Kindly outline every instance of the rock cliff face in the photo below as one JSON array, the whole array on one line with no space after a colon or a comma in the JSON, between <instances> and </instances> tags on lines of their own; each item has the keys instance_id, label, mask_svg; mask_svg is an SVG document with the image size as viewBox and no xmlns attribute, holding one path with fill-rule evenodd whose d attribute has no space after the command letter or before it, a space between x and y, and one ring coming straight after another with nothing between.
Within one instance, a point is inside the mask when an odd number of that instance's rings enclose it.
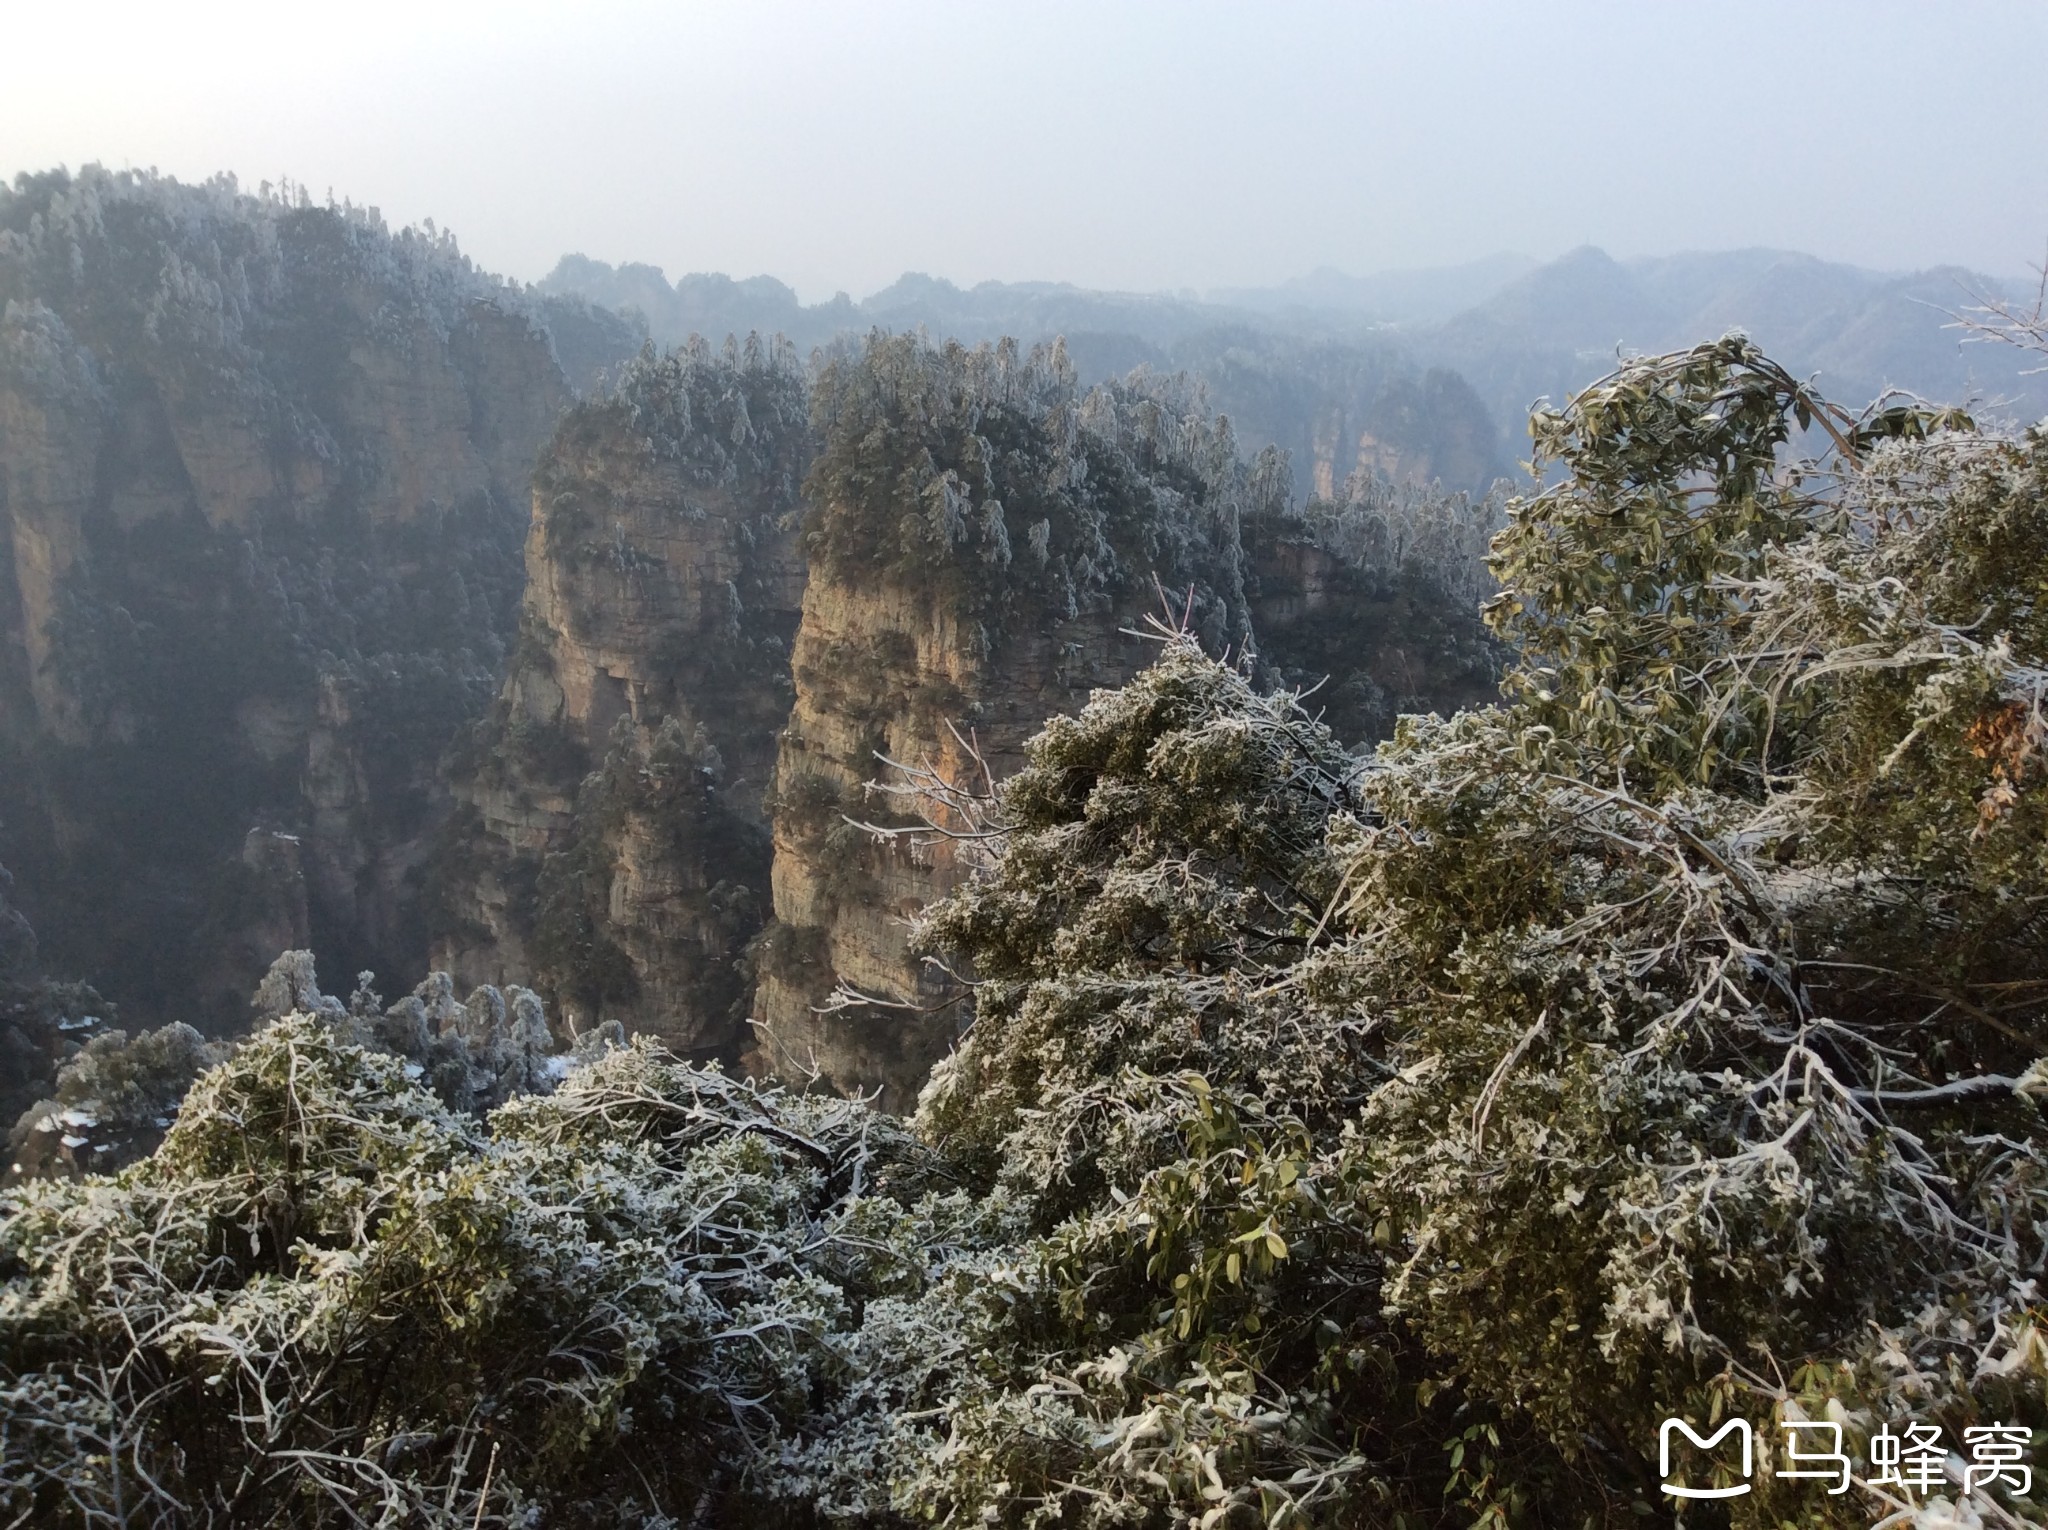
<instances>
[{"instance_id":1,"label":"rock cliff face","mask_svg":"<svg viewBox=\"0 0 2048 1530\"><path fill-rule=\"evenodd\" d=\"M1421 487L1439 481L1450 489L1480 492L1511 468L1514 442L1503 442L1483 402L1460 375L1443 369L1420 370L1389 346L1361 343L1307 343L1235 334L1193 339L1170 352L1171 365L1204 379L1211 405L1230 416L1246 440L1273 442L1290 457L1296 498L1337 499L1355 474Z\"/></svg>"},{"instance_id":2,"label":"rock cliff face","mask_svg":"<svg viewBox=\"0 0 2048 1530\"><path fill-rule=\"evenodd\" d=\"M1366 398L1338 393L1324 400L1312 416L1306 440L1309 493L1316 498L1332 499L1349 476L1361 474L1418 487L1437 482L1459 487L1482 485L1508 466L1495 429L1476 393L1456 373L1434 368L1418 377L1402 377L1383 384Z\"/></svg>"},{"instance_id":3,"label":"rock cliff face","mask_svg":"<svg viewBox=\"0 0 2048 1530\"><path fill-rule=\"evenodd\" d=\"M793 659L795 703L781 746L774 791L774 923L755 946L757 1066L840 1090L879 1090L886 1108L905 1109L964 1017L960 984L908 952L908 920L964 873L953 843L913 834L876 838L846 820L901 828L911 821L862 789L893 760L961 781L976 769L969 743L998 778L1019 763L1022 744L1053 714L1078 708L1093 687L1121 684L1156 652L1133 628L1166 602L1220 651L1248 641L1237 521L1251 504L1279 493L1280 465L1270 458L1248 473L1227 439L1177 390L1099 389L1083 397L1060 350L1020 358L1012 346L969 352L898 338L828 368L818 387L822 453L809 481L809 578Z\"/></svg>"},{"instance_id":4,"label":"rock cliff face","mask_svg":"<svg viewBox=\"0 0 2048 1530\"><path fill-rule=\"evenodd\" d=\"M23 873L51 965L96 980L141 1020L237 1021L279 938L309 939L333 966L417 969L426 955L413 895L417 864L446 801L434 770L448 739L487 703L508 645L520 582L518 552L532 456L571 397L536 303L472 269L444 237L387 231L372 212L92 170L19 180L0 202L0 849Z\"/></svg>"},{"instance_id":5,"label":"rock cliff face","mask_svg":"<svg viewBox=\"0 0 2048 1530\"><path fill-rule=\"evenodd\" d=\"M962 984L909 952L909 921L968 870L955 843L912 831L906 801L868 788L897 762L955 780L1010 771L1045 720L1129 679L1156 651L1139 629L1149 614L1189 623L1213 651L1244 654L1273 683L1312 683L1332 671L1331 716L1361 741L1385 727L1395 706L1442 705L1492 683L1469 590L1447 595L1439 564L1476 567L1488 510L1356 478L1344 503L1288 509L1286 463L1270 452L1247 464L1188 384L1161 381L1081 391L1061 351L967 350L883 337L826 365L811 396L790 358L753 346L644 356L621 375L616 393L567 414L537 468L520 639L497 702L463 749L454 786L461 805L431 857L436 963L467 983L534 982L574 1031L612 1020L685 1049L838 1090L880 1090L886 1106L905 1108L965 1017Z\"/></svg>"},{"instance_id":6,"label":"rock cliff face","mask_svg":"<svg viewBox=\"0 0 2048 1530\"><path fill-rule=\"evenodd\" d=\"M566 415L536 470L519 644L498 701L464 753L455 786L462 803L438 858L435 962L466 982L534 982L576 1030L611 1019L691 1053L734 1056L745 1033L744 948L766 919L769 843L763 797L775 760L775 734L790 714L789 653L804 577L796 544L800 482L811 455L807 389L792 353L751 340L716 356L701 344L661 359L649 353L624 371L616 392Z\"/></svg>"}]
</instances>

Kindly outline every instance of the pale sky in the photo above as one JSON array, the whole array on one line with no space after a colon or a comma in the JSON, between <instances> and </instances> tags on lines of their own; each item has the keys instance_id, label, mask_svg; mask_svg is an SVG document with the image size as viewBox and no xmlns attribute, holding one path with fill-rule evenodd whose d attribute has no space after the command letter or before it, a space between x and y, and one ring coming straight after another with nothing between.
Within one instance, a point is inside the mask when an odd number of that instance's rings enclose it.
<instances>
[{"instance_id":1,"label":"pale sky","mask_svg":"<svg viewBox=\"0 0 2048 1530\"><path fill-rule=\"evenodd\" d=\"M1457 262L1506 249L1548 258L1588 242L1619 256L1769 244L1892 270L1949 262L2019 276L2048 251L2048 2L1411 0L1404 4L1208 3L797 4L369 1L328 5L0 0L0 175L96 160L197 178L230 169L248 185L284 177L380 208L394 224L433 218L486 268L531 281L569 249L607 260L780 277L813 302L841 288L861 297L914 268L957 281L1051 279L1132 291L1271 284L1327 264L1352 273Z\"/></svg>"}]
</instances>

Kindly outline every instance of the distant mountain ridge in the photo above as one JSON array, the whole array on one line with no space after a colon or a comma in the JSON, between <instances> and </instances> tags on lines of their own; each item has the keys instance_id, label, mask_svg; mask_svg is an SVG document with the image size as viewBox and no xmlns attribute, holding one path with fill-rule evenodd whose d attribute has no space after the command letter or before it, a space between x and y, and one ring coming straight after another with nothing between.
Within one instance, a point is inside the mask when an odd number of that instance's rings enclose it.
<instances>
[{"instance_id":1,"label":"distant mountain ridge","mask_svg":"<svg viewBox=\"0 0 2048 1530\"><path fill-rule=\"evenodd\" d=\"M1890 387L2030 421L2048 413L2048 378L2024 376L2024 357L1994 345L1964 344L1949 315L1991 296L2026 301L2028 285L1948 266L1894 274L1767 247L1617 259L1589 245L1545 263L1507 252L1459 265L1352 276L1328 267L1268 288L1225 289L1202 296L1100 292L1057 282L985 282L969 288L913 272L869 297L809 305L774 278L692 274L670 284L658 268L566 256L539 290L640 312L655 339L674 344L692 333L781 332L800 346L821 345L877 325L975 341L1009 333L1027 341L1065 334L1083 375L1107 378L1140 364L1194 370L1219 388L1209 364L1218 355L1252 352L1271 357L1303 346L1354 350L1384 376L1453 372L1471 385L1501 440L1519 443L1528 407L1540 397L1558 401L1611 369L1619 353L1675 349L1742 328L1795 372L1815 375L1823 394L1856 408ZM1298 451L1305 425L1266 423L1267 437ZM1226 412L1243 412L1223 384L1215 400ZM1315 469L1297 463L1297 486L1307 492Z\"/></svg>"},{"instance_id":2,"label":"distant mountain ridge","mask_svg":"<svg viewBox=\"0 0 2048 1530\"><path fill-rule=\"evenodd\" d=\"M1477 260L1444 267L1393 269L1356 277L1327 266L1270 288L1221 289L1210 294L1211 300L1270 314L1359 314L1390 325L1440 322L1493 296L1497 291L1537 269L1542 263L1522 253L1500 252Z\"/></svg>"},{"instance_id":3,"label":"distant mountain ridge","mask_svg":"<svg viewBox=\"0 0 2048 1530\"><path fill-rule=\"evenodd\" d=\"M1296 499L1335 496L1352 472L1480 492L1513 466L1492 416L1466 382L1426 363L1388 329L1363 312L1313 309L1300 303L1264 310L1183 296L1102 292L1057 282L982 283L970 289L923 273L910 273L858 303L843 293L823 304L804 305L793 290L775 278L690 274L673 283L650 264L620 266L569 254L537 287L552 300L575 298L636 316L655 342L674 347L690 337L780 333L801 349L829 346L881 328L976 344L1011 336L1027 345L1062 338L1084 384L1120 379L1141 365L1163 373L1187 371L1205 385L1211 406L1231 417L1248 449L1281 445L1292 459Z\"/></svg>"},{"instance_id":4,"label":"distant mountain ridge","mask_svg":"<svg viewBox=\"0 0 2048 1530\"><path fill-rule=\"evenodd\" d=\"M878 325L894 329L926 328L934 334L969 340L1010 335L1027 342L1073 331L1115 331L1161 346L1220 325L1270 326L1272 321L1256 307L1175 295L1097 291L1062 282L982 282L970 288L921 272L909 272L858 303L843 292L824 303L805 305L791 287L768 275L737 279L721 273L689 273L670 284L661 268L637 262L616 266L571 253L536 285L541 294L580 297L618 310L637 310L655 341L673 346L694 333L716 340L726 333L780 332L800 347L816 346Z\"/></svg>"},{"instance_id":5,"label":"distant mountain ridge","mask_svg":"<svg viewBox=\"0 0 2048 1530\"><path fill-rule=\"evenodd\" d=\"M2048 412L2048 379L2024 376L2026 357L1998 345L1967 344L1950 316L1992 296L2023 301L2030 295L2018 284L1951 266L1892 275L1787 251L1756 249L1617 260L1589 245L1526 274L1475 306L1437 325L1403 332L1420 356L1465 374L1504 426L1542 395L1557 401L1611 369L1619 352L1657 352L1697 342L1741 328L1794 373L1815 375L1821 393L1856 408L1890 387L2032 421Z\"/></svg>"}]
</instances>

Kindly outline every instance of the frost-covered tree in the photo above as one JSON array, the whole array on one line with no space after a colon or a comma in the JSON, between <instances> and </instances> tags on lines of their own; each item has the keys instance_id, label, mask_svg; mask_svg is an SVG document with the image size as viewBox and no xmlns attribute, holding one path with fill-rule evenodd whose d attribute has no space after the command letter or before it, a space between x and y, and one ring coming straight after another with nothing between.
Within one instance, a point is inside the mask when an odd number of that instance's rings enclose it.
<instances>
[{"instance_id":1,"label":"frost-covered tree","mask_svg":"<svg viewBox=\"0 0 2048 1530\"><path fill-rule=\"evenodd\" d=\"M1367 1192L1394 1235L1388 1302L1472 1393L1527 1412L1569 1457L1643 1475L1660 1410L1840 1419L1853 1439L1911 1414L1946 1426L2042 1419L2033 1311L2044 1189L2037 1083L2048 975L2041 712L2048 641L2037 585L2048 538L2048 438L1982 436L1957 416L1901 406L1854 419L1828 407L1739 339L1635 363L1536 423L1538 447L1567 470L1557 487L1515 509L1493 563L1504 588L1491 617L1521 649L1508 707L1407 725L1359 784L1367 800L1340 910L1395 1073L1362 1116ZM1831 1504L1772 1479L1735 1513L1862 1522L1873 1497ZM1788 461L1792 429L1814 423L1835 443L1824 465Z\"/></svg>"},{"instance_id":2,"label":"frost-covered tree","mask_svg":"<svg viewBox=\"0 0 2048 1530\"><path fill-rule=\"evenodd\" d=\"M861 1300L918 1281L921 1245L952 1242L974 1208L922 1189L924 1152L898 1127L851 1103L765 1095L634 1048L571 1071L556 1092L501 1106L485 1127L442 1106L397 1060L350 1044L321 1016L298 1011L276 1021L198 1083L159 1151L111 1180L42 1182L15 1192L0 1237L7 1284L0 1307L0 1496L20 1521L53 1524L662 1524L718 1505L776 1460L775 1439L847 1365L839 1335Z\"/></svg>"},{"instance_id":3,"label":"frost-covered tree","mask_svg":"<svg viewBox=\"0 0 2048 1530\"><path fill-rule=\"evenodd\" d=\"M1189 620L1213 649L1243 645L1247 632L1243 608L1240 523L1247 513L1287 494L1276 454L1241 461L1227 419L1213 415L1190 379L1137 374L1127 382L1083 390L1061 342L1023 352L1013 340L973 348L877 333L862 348L829 359L817 382L814 411L822 447L805 486L813 505L805 542L815 566L851 577L881 575L941 594L995 640L1009 622L1071 619L1080 611L1149 595L1153 578L1190 595Z\"/></svg>"},{"instance_id":4,"label":"frost-covered tree","mask_svg":"<svg viewBox=\"0 0 2048 1530\"><path fill-rule=\"evenodd\" d=\"M1223 1057L1202 1057L1204 1111L1234 1087L1266 1114L1297 1090L1303 1183L1317 1190L1316 1233L1370 1229L1371 1318L1323 1340L1332 1353L1387 1334L1386 1372L1414 1377L1410 1421L1457 1399L1449 1491L1482 1512L1578 1515L1659 1502L1652 1470L1659 1420L1672 1411L1747 1413L1772 1445L1780 1418L1837 1418L1855 1450L1883 1423L2042 1422L2042 1372L2033 1312L2042 1251L2041 1006L2048 984L2041 784L2048 776L2039 570L2048 551L2048 439L1987 437L1957 415L1897 406L1854 419L1828 408L1742 341L1636 363L1538 423L1538 445L1566 470L1557 487L1517 507L1495 547L1495 625L1521 649L1507 706L1413 721L1343 788L1315 866L1326 901L1256 897L1270 933L1303 941L1301 958L1245 982L1274 1066L1248 1080ZM1134 779L1057 751L1065 724L1038 742L1053 775L1021 774L990 875L928 917L926 929L983 981L977 1025L927 1096L924 1125L970 1145L993 1138L990 1171L1092 1204L1071 1226L1109 1216L1171 1250L1150 1186L1191 1174L1192 1153L1154 1169L1168 1117L1112 1096L1119 1049L1135 1037L1175 1065L1207 1051L1225 983L1189 951L1147 970L1147 932L1125 910L1166 909L1198 926L1216 898L1166 822L1146 818L1110 876L1095 869L1125 815L1211 810L1258 823L1265 795L1238 785L1199 799L1173 774L1185 744L1139 738ZM1737 1515L1862 1518L1902 1504L1874 1488L1832 1505L1769 1478ZM1206 1257L1255 1282L1243 1236L1278 1230L1292 1260L1307 1235L1278 1220L1227 1223ZM1149 1263L1164 1332L1177 1335L1204 1267ZM1045 1430L1023 1410L984 1445L993 1481ZM1069 1461L1039 1480L1071 1512L1112 1488ZM1327 1368L1271 1372L1290 1428ZM1834 437L1827 463L1790 461L1793 429L1814 422ZM1218 752L1258 716L1243 704L1199 733ZM1393 1456L1357 1466L1352 1485L1400 1477ZM1170 1366L1148 1375L1160 1395L1186 1395ZM1087 1159L1092 1137L1131 1147Z\"/></svg>"}]
</instances>

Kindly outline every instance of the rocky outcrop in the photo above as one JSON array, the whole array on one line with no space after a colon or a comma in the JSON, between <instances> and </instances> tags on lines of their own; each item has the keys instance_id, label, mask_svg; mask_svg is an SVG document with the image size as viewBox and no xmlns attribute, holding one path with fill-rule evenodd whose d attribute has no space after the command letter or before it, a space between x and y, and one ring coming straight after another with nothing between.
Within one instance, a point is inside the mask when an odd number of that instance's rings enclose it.
<instances>
[{"instance_id":1,"label":"rocky outcrop","mask_svg":"<svg viewBox=\"0 0 2048 1530\"><path fill-rule=\"evenodd\" d=\"M437 865L435 962L467 982L531 981L548 995L571 1030L613 1019L691 1053L734 1056L744 1032L746 981L740 954L766 918L769 845L763 798L790 703L789 654L804 578L796 537L801 479L811 454L807 391L792 353L751 339L715 355L702 343L662 358L649 353L626 370L612 395L580 406L562 421L536 472L519 645L498 702L465 751L455 786L462 803Z\"/></svg>"},{"instance_id":2,"label":"rocky outcrop","mask_svg":"<svg viewBox=\"0 0 2048 1530\"><path fill-rule=\"evenodd\" d=\"M1188 623L1213 651L1238 653L1273 684L1335 678L1336 720L1369 737L1395 704L1438 703L1456 683L1491 684L1474 618L1408 564L1483 549L1485 510L1358 478L1343 506L1288 510L1286 463L1270 452L1248 464L1188 384L1158 380L1082 393L1060 351L962 350L885 337L825 367L812 402L791 360L758 345L642 357L604 398L565 416L537 471L520 642L496 704L465 747L454 787L462 805L433 855L434 963L466 984L533 982L572 1033L612 1021L700 1056L745 1057L752 1068L905 1107L967 1013L958 976L916 959L907 942L913 916L967 873L956 843L919 831L909 802L870 787L898 762L953 780L1009 773L1044 722L1127 680L1155 654L1145 617Z\"/></svg>"},{"instance_id":3,"label":"rocky outcrop","mask_svg":"<svg viewBox=\"0 0 2048 1530\"><path fill-rule=\"evenodd\" d=\"M331 971L444 969L465 986L534 985L572 1036L620 1026L678 1047L905 1103L964 1015L961 984L908 952L908 920L965 872L951 845L906 834L902 800L867 792L892 760L1003 774L1046 719L1128 679L1154 652L1137 626L1154 613L1283 681L1342 666L1364 722L1442 679L1387 678L1410 654L1424 599L1349 551L1347 509L1284 527L1291 471L1278 451L1247 461L1189 383L1148 377L1084 392L1062 349L952 348L883 336L823 367L815 401L787 346L731 342L611 366L620 325L588 306L516 292L475 273L441 236L387 232L371 212L98 172L17 183L0 211L0 852L19 867L53 967L102 980L133 1020L238 1029L254 977L279 947L314 949ZM1378 415L1333 424L1330 472L1357 466ZM1403 472L1438 471L1410 450L1422 421L1389 424ZM572 410L563 363L602 393ZM1373 634L1345 617L1379 601Z\"/></svg>"},{"instance_id":4,"label":"rocky outcrop","mask_svg":"<svg viewBox=\"0 0 2048 1530\"><path fill-rule=\"evenodd\" d=\"M472 269L445 237L387 230L370 211L92 170L20 180L0 197L0 771L0 850L24 872L51 964L93 977L137 1016L231 1026L280 939L311 943L342 968L421 966L426 945L414 905L419 860L447 803L435 767L449 739L487 704L511 639L530 463L570 395L535 303Z\"/></svg>"},{"instance_id":5,"label":"rocky outcrop","mask_svg":"<svg viewBox=\"0 0 2048 1530\"><path fill-rule=\"evenodd\" d=\"M1024 743L1053 714L1077 709L1092 688L1121 684L1157 652L1137 630L1147 612L1185 618L1219 651L1246 643L1237 519L1258 496L1276 493L1276 463L1249 474L1220 430L1178 388L1079 390L1060 350L1019 357L1014 347L940 350L897 338L829 368L820 383L821 456L810 480L810 575L793 660L796 700L781 746L774 791L774 923L755 946L756 1067L842 1091L879 1090L884 1107L904 1110L966 1015L960 983L908 950L909 920L964 873L955 843L926 833L868 834L857 823L904 830L914 822L898 800L864 791L895 760L958 781L1015 768Z\"/></svg>"},{"instance_id":6,"label":"rocky outcrop","mask_svg":"<svg viewBox=\"0 0 2048 1530\"><path fill-rule=\"evenodd\" d=\"M846 820L906 828L911 820L865 788L892 775L885 760L929 767L949 781L973 781L986 769L998 780L1021 763L1023 743L1053 715L1076 710L1093 688L1123 683L1157 652L1153 644L1120 629L1140 618L1143 600L1098 604L1085 615L1009 636L982 653L976 623L902 586L815 577L807 590L794 658L797 699L783 739L775 793L773 896L776 924L756 946L753 1014L761 1027L756 1067L844 1092L881 1090L884 1108L906 1110L929 1068L950 1046L963 1013L959 985L910 955L908 925L922 907L954 886L965 870L952 841L920 834L872 836Z\"/></svg>"}]
</instances>

